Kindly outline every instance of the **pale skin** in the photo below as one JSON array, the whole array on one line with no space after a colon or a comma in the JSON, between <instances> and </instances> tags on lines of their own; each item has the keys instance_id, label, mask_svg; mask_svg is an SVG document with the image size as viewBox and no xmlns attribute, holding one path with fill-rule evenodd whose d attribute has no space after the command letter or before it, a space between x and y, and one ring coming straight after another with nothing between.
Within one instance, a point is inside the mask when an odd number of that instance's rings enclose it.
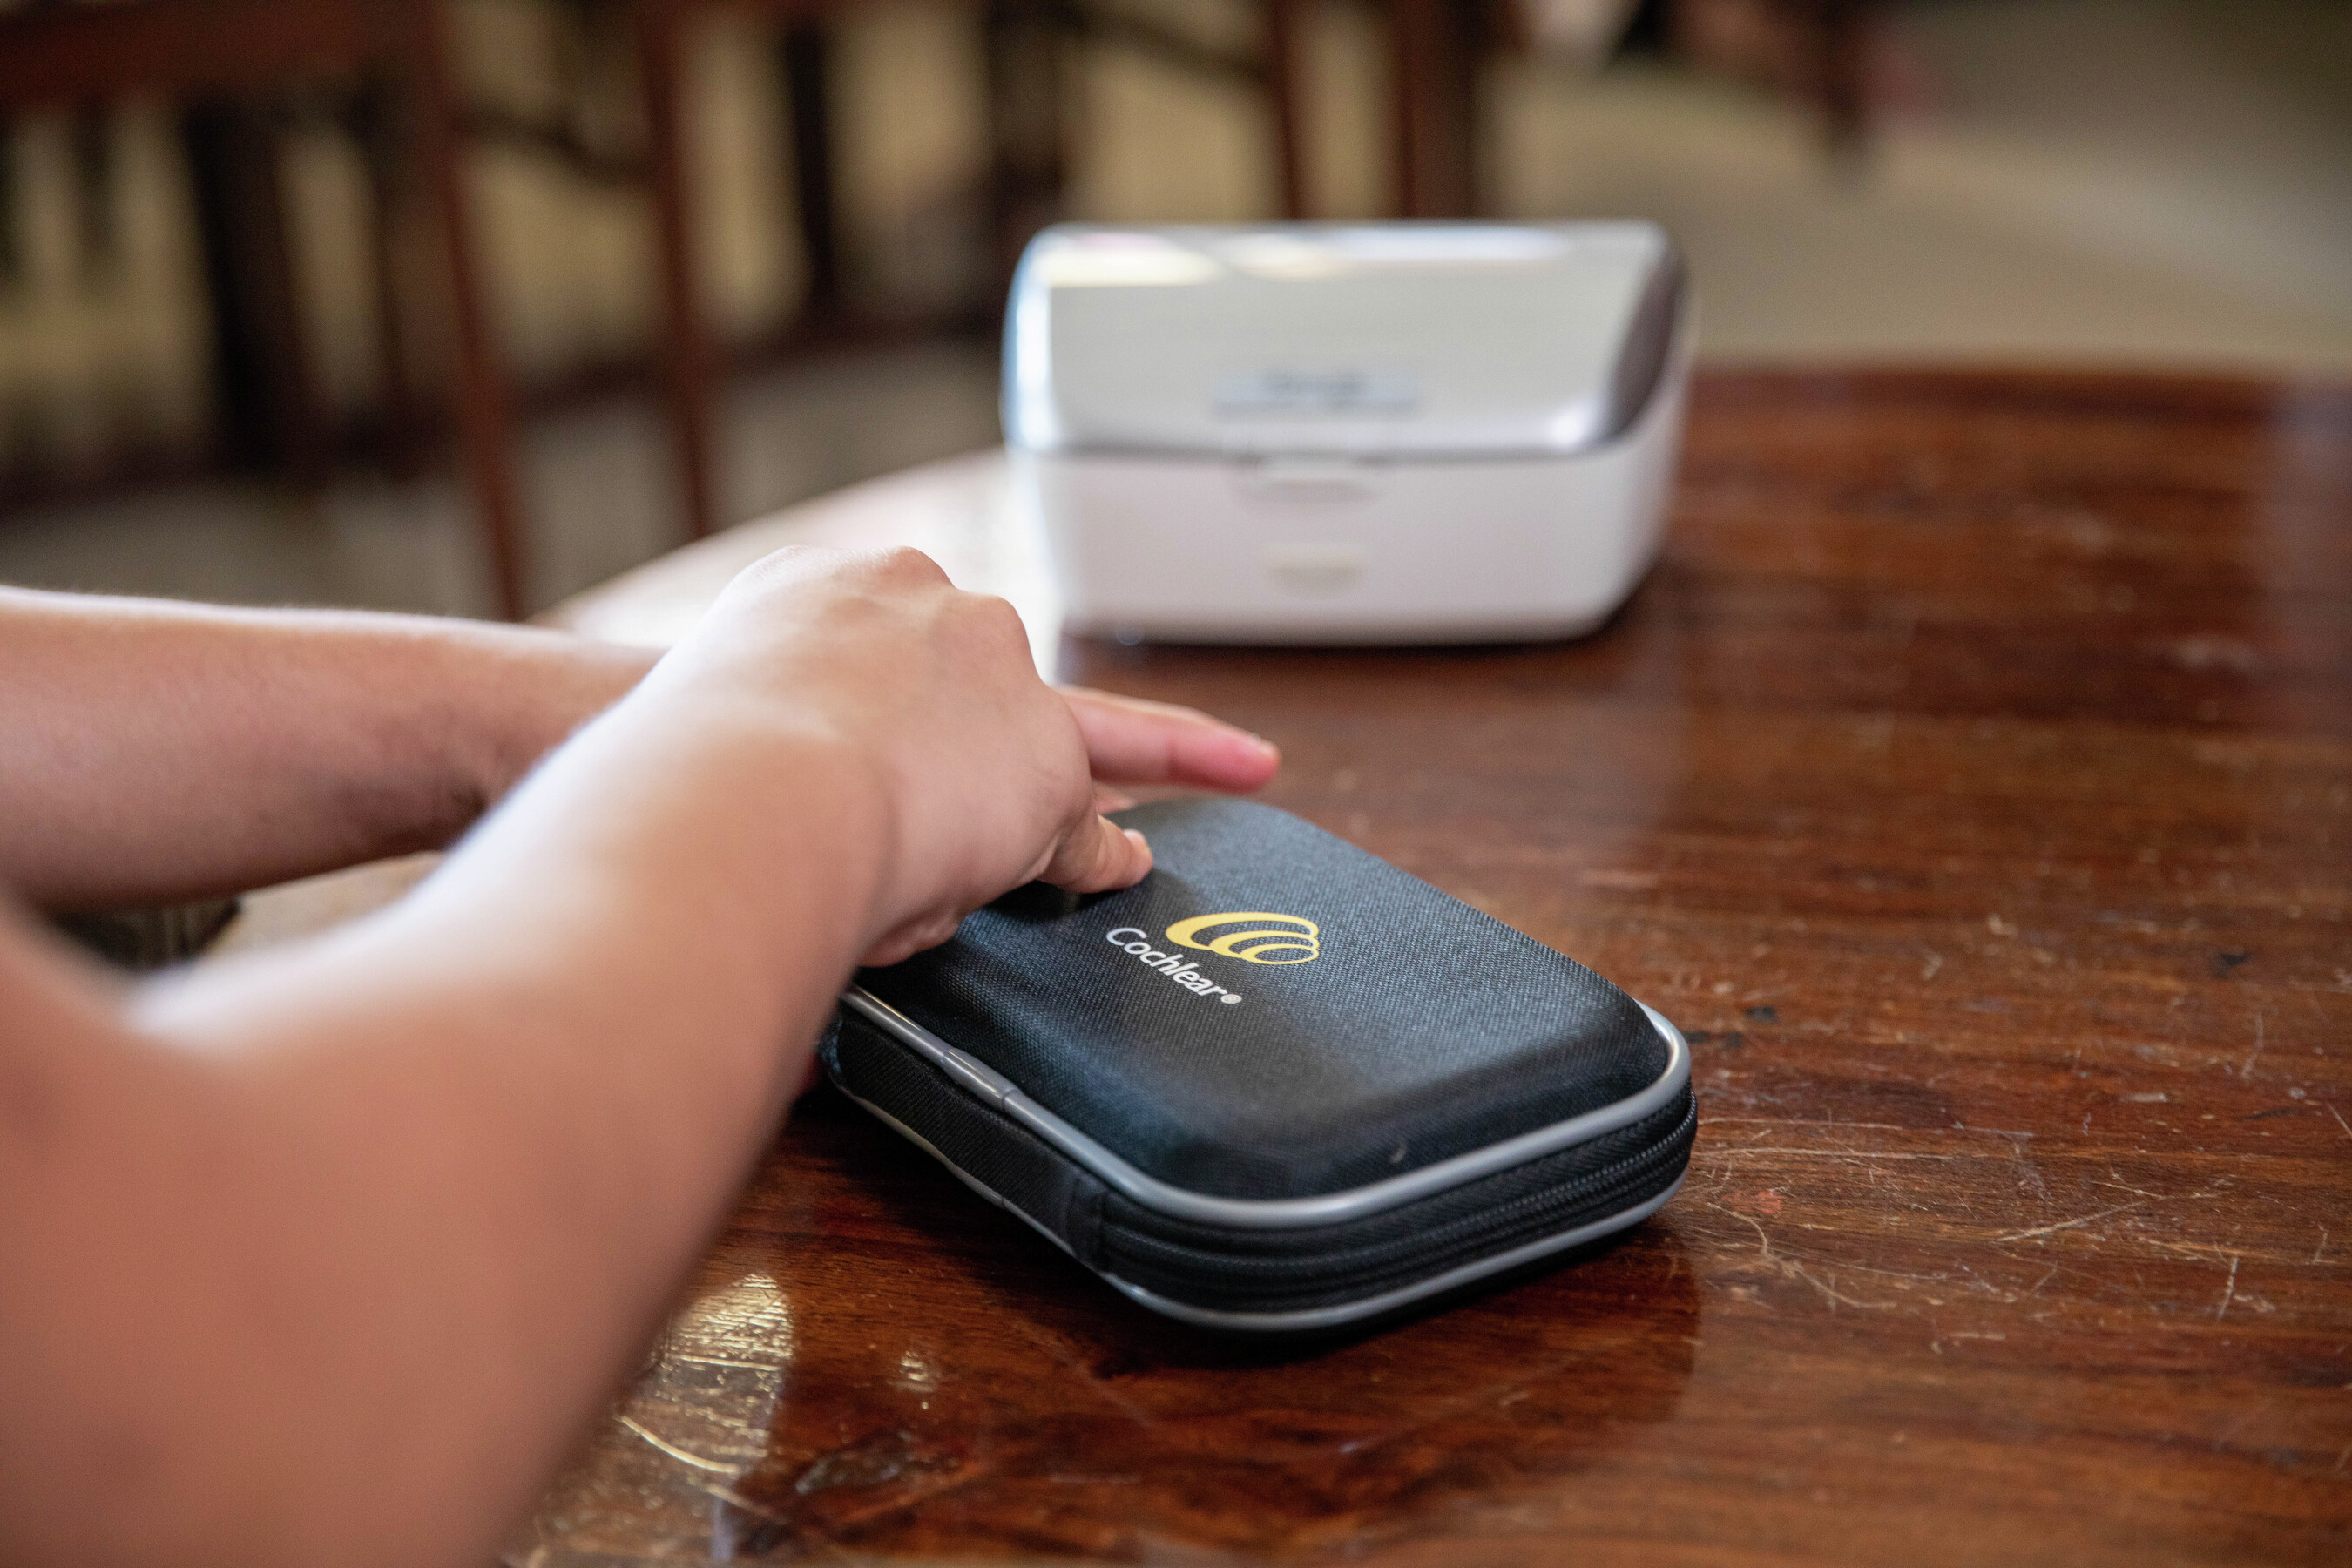
<instances>
[{"instance_id":1,"label":"pale skin","mask_svg":"<svg viewBox=\"0 0 2352 1568\"><path fill-rule=\"evenodd\" d=\"M0 883L18 903L0 910L0 1552L6 1562L462 1564L487 1562L638 1354L809 1069L812 1044L849 971L943 941L969 909L1033 879L1084 892L1129 885L1150 870L1150 847L1097 815L1105 785L1256 788L1278 765L1270 745L1193 712L1044 686L1009 606L958 591L921 555L786 551L751 568L666 658L538 632L384 617L226 614L0 591ZM69 954L23 912L168 900L246 887L457 838L441 868L395 907L318 940L126 988Z\"/></svg>"}]
</instances>

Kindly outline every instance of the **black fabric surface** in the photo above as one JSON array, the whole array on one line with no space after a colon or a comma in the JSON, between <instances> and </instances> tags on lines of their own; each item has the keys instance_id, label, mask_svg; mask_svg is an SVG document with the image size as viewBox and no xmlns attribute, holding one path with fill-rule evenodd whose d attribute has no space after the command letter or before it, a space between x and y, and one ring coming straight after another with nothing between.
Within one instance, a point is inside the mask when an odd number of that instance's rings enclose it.
<instances>
[{"instance_id":1,"label":"black fabric surface","mask_svg":"<svg viewBox=\"0 0 2352 1568\"><path fill-rule=\"evenodd\" d=\"M1194 1306L1248 1311L1297 1311L1361 1300L1627 1211L1669 1188L1685 1171L1696 1127L1696 1102L1687 1090L1641 1122L1380 1214L1335 1225L1284 1230L1251 1230L1171 1218L1113 1191L1014 1121L963 1089L904 1043L848 1012L824 1047L825 1063L839 1086L917 1132L952 1163L1060 1237L1083 1265Z\"/></svg>"},{"instance_id":2,"label":"black fabric surface","mask_svg":"<svg viewBox=\"0 0 2352 1568\"><path fill-rule=\"evenodd\" d=\"M845 1009L820 1050L829 1074L841 1089L896 1119L958 1168L1066 1241L1088 1267L1100 1267L1094 1245L1104 1184L1023 1126L948 1080L944 1074L915 1051Z\"/></svg>"},{"instance_id":3,"label":"black fabric surface","mask_svg":"<svg viewBox=\"0 0 2352 1568\"><path fill-rule=\"evenodd\" d=\"M1107 1190L1097 1208L1094 1241L1100 1270L1191 1305L1254 1311L1301 1310L1360 1300L1618 1215L1670 1188L1686 1170L1696 1126L1695 1100L1686 1092L1644 1121L1592 1141L1363 1219L1307 1230L1250 1231L1171 1219Z\"/></svg>"},{"instance_id":4,"label":"black fabric surface","mask_svg":"<svg viewBox=\"0 0 2352 1568\"><path fill-rule=\"evenodd\" d=\"M1139 805L1117 818L1150 837L1158 868L1137 888L1081 901L1032 888L971 915L950 943L887 969L862 971L857 983L941 1038L996 1068L1029 1096L1144 1172L1182 1187L1220 1195L1276 1199L1331 1193L1402 1173L1624 1099L1655 1081L1667 1048L1639 1007L1618 988L1570 960L1297 817L1244 801L1193 800ZM1320 927L1319 956L1280 967L1181 947L1164 936L1174 921L1222 911L1267 911L1300 917ZM1195 994L1106 941L1106 932L1130 926L1243 1001Z\"/></svg>"}]
</instances>

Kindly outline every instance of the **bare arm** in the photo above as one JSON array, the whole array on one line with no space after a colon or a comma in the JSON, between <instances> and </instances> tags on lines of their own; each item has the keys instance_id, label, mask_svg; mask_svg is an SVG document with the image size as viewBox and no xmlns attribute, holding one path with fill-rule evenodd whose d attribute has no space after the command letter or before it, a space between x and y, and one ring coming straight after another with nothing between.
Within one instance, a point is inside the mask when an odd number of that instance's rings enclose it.
<instances>
[{"instance_id":1,"label":"bare arm","mask_svg":"<svg viewBox=\"0 0 2352 1568\"><path fill-rule=\"evenodd\" d=\"M0 588L0 883L45 909L97 909L241 890L377 857L444 845L461 832L545 752L632 687L653 661L653 654L549 632L417 616L231 610Z\"/></svg>"},{"instance_id":2,"label":"bare arm","mask_svg":"<svg viewBox=\"0 0 2352 1568\"><path fill-rule=\"evenodd\" d=\"M756 567L646 682L548 760L407 901L311 945L209 968L122 1003L20 923L0 920L0 1555L12 1561L479 1563L627 1366L766 1138L848 968L945 937L965 909L1036 875L1078 889L1122 885L1145 871L1149 850L1092 815L1089 741L1124 777L1255 784L1273 770L1271 751L1197 717L1058 697L1038 683L1009 610L952 591L920 557L846 560L797 552Z\"/></svg>"}]
</instances>

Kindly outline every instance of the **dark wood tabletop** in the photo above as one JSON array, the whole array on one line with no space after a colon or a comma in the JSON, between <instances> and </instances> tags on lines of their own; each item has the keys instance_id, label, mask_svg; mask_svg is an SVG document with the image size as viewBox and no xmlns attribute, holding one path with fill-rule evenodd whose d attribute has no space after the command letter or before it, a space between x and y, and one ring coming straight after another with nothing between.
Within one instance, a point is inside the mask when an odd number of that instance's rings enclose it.
<instances>
[{"instance_id":1,"label":"dark wood tabletop","mask_svg":"<svg viewBox=\"0 0 2352 1568\"><path fill-rule=\"evenodd\" d=\"M651 1361L514 1545L515 1563L1083 1560L1163 1563L2352 1562L2352 403L2347 389L2147 377L1903 374L1705 376L1664 559L1612 626L1571 644L1389 653L1130 648L1038 638L1063 677L1212 709L1277 739L1289 761L1269 797L1609 974L1690 1032L1703 1121L1688 1184L1661 1214L1609 1247L1388 1331L1300 1349L1228 1342L1135 1309L831 1090L805 1100L782 1132ZM911 539L1040 614L1032 547L1006 533L996 462L976 458L883 482L688 551L567 609L571 623L621 635L666 636L738 562L784 538Z\"/></svg>"}]
</instances>

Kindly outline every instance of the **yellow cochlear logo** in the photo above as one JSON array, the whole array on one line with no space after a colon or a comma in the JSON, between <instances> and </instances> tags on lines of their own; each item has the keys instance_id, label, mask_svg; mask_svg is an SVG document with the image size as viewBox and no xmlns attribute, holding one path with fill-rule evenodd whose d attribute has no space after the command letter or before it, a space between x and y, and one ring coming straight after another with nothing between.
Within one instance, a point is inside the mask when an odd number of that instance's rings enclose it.
<instances>
[{"instance_id":1,"label":"yellow cochlear logo","mask_svg":"<svg viewBox=\"0 0 2352 1568\"><path fill-rule=\"evenodd\" d=\"M1284 965L1308 963L1319 956L1319 927L1302 917L1263 911L1230 911L1192 917L1166 927L1165 939L1181 946L1213 952L1261 965Z\"/></svg>"}]
</instances>

